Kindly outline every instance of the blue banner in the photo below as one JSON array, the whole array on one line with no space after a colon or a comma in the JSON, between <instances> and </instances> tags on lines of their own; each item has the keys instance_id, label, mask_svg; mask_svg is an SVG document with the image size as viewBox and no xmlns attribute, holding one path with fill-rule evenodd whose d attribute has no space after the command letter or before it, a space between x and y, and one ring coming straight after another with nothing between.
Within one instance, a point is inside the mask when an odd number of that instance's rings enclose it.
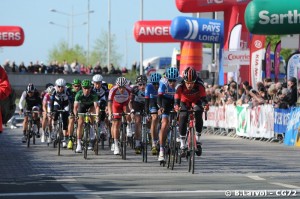
<instances>
[{"instance_id":1,"label":"blue banner","mask_svg":"<svg viewBox=\"0 0 300 199\"><path fill-rule=\"evenodd\" d=\"M289 109L281 109L275 108L274 111L274 132L277 134L284 134L286 132L287 124L289 120L291 110Z\"/></svg>"},{"instance_id":2,"label":"blue banner","mask_svg":"<svg viewBox=\"0 0 300 199\"><path fill-rule=\"evenodd\" d=\"M185 17L180 16L173 19L171 25L171 35L174 39L181 40L197 42L212 43L219 43L223 42L224 32L224 22L220 20L217 20L201 18Z\"/></svg>"},{"instance_id":3,"label":"blue banner","mask_svg":"<svg viewBox=\"0 0 300 199\"><path fill-rule=\"evenodd\" d=\"M300 125L300 108L294 108L290 114L290 117L288 122L286 131L284 140L284 144L289 146L293 146L295 145L298 133L298 129Z\"/></svg>"}]
</instances>

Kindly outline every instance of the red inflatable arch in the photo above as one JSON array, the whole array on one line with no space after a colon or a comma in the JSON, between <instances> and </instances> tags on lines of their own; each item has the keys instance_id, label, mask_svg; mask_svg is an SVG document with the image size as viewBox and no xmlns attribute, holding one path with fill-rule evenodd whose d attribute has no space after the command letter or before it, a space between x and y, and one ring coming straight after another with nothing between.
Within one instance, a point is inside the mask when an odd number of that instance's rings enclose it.
<instances>
[{"instance_id":1,"label":"red inflatable arch","mask_svg":"<svg viewBox=\"0 0 300 199\"><path fill-rule=\"evenodd\" d=\"M22 28L17 26L0 26L0 46L19 46L23 44L24 40L24 32Z\"/></svg>"}]
</instances>

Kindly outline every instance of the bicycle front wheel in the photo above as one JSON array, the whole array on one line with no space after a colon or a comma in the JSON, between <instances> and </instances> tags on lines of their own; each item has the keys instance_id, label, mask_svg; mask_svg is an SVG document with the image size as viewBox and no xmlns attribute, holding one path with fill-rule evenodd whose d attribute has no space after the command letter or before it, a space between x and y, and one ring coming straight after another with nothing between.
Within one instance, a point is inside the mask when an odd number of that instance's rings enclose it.
<instances>
[{"instance_id":1,"label":"bicycle front wheel","mask_svg":"<svg viewBox=\"0 0 300 199\"><path fill-rule=\"evenodd\" d=\"M88 136L90 132L90 127L89 125L85 125L84 130L83 140L84 154L84 159L87 159L87 152L89 143Z\"/></svg>"},{"instance_id":2,"label":"bicycle front wheel","mask_svg":"<svg viewBox=\"0 0 300 199\"><path fill-rule=\"evenodd\" d=\"M122 159L125 160L126 160L126 126L127 125L123 124L122 131L121 130L122 137L121 141L122 151Z\"/></svg>"}]
</instances>

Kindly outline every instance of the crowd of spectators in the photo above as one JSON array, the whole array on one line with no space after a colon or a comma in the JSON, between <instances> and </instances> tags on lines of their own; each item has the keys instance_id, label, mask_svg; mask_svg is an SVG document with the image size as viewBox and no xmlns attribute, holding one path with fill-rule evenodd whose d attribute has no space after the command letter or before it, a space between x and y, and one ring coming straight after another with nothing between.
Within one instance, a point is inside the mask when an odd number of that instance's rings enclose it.
<instances>
[{"instance_id":1,"label":"crowd of spectators","mask_svg":"<svg viewBox=\"0 0 300 199\"><path fill-rule=\"evenodd\" d=\"M48 64L47 65L42 62L36 61L35 63L31 62L26 66L25 66L24 62L21 62L19 66L13 61L6 61L3 66L4 69L9 73L16 73L47 74L88 74L86 75L101 74L105 75L108 74L119 74L126 73L128 72L126 68L125 67L120 70L119 68L115 68L115 66L111 63L109 68L106 66L102 67L99 62L94 65L95 66L81 64L76 60L70 64L66 61L61 62L61 63L57 61L54 61Z\"/></svg>"},{"instance_id":2,"label":"crowd of spectators","mask_svg":"<svg viewBox=\"0 0 300 199\"><path fill-rule=\"evenodd\" d=\"M298 105L297 104L297 91L297 79L294 77L290 77L287 82L279 82L275 83L269 78L264 79L263 82L257 82L255 89L250 85L248 81L244 81L241 85L237 85L237 83L231 78L228 84L222 86L212 85L205 84L207 96L210 104L216 106L228 104L232 104L240 106L244 104L249 104L251 108L258 105L267 104L271 104L276 108L280 108L284 109Z\"/></svg>"}]
</instances>

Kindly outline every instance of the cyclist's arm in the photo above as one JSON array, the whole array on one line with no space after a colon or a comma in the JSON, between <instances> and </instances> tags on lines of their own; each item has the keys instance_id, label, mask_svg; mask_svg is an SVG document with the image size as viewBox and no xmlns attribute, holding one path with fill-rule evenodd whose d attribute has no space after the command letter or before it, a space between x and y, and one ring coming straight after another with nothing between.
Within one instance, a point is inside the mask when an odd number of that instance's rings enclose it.
<instances>
[{"instance_id":1,"label":"cyclist's arm","mask_svg":"<svg viewBox=\"0 0 300 199\"><path fill-rule=\"evenodd\" d=\"M78 111L79 105L80 103L77 101L75 101L74 104L73 112L75 116L78 115Z\"/></svg>"},{"instance_id":2,"label":"cyclist's arm","mask_svg":"<svg viewBox=\"0 0 300 199\"><path fill-rule=\"evenodd\" d=\"M112 113L112 102L110 99L108 102L108 107L107 105L108 109L108 114L111 115Z\"/></svg>"},{"instance_id":3,"label":"cyclist's arm","mask_svg":"<svg viewBox=\"0 0 300 199\"><path fill-rule=\"evenodd\" d=\"M25 101L26 95L26 91L24 91L21 96L21 97L19 101L19 109L22 110L23 110L24 106L26 99Z\"/></svg>"}]
</instances>

